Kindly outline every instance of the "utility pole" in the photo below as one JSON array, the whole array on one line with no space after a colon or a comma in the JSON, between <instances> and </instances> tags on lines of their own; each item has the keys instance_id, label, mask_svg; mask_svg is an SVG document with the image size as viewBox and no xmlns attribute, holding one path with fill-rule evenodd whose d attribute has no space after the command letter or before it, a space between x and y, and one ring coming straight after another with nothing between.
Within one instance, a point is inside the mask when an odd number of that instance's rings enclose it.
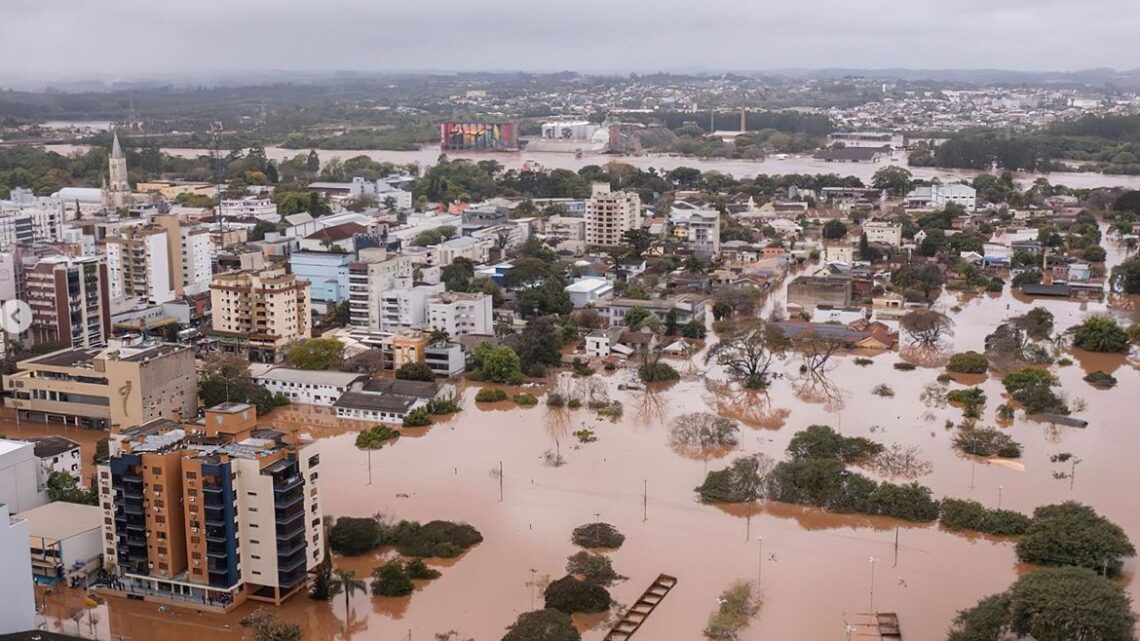
<instances>
[{"instance_id":1,"label":"utility pole","mask_svg":"<svg viewBox=\"0 0 1140 641\"><path fill-rule=\"evenodd\" d=\"M895 530L894 553L894 563L892 567L897 567L898 556L899 538L900 529L897 524Z\"/></svg>"},{"instance_id":2,"label":"utility pole","mask_svg":"<svg viewBox=\"0 0 1140 641\"><path fill-rule=\"evenodd\" d=\"M500 459L499 466L499 488L500 492L499 503L503 502L503 463Z\"/></svg>"},{"instance_id":3,"label":"utility pole","mask_svg":"<svg viewBox=\"0 0 1140 641\"><path fill-rule=\"evenodd\" d=\"M647 522L647 478L643 482L643 522Z\"/></svg>"},{"instance_id":4,"label":"utility pole","mask_svg":"<svg viewBox=\"0 0 1140 641\"><path fill-rule=\"evenodd\" d=\"M758 598L762 585L763 550L763 536L757 536L758 546L758 571L757 594Z\"/></svg>"},{"instance_id":5,"label":"utility pole","mask_svg":"<svg viewBox=\"0 0 1140 641\"><path fill-rule=\"evenodd\" d=\"M870 612L873 617L874 615L874 586L875 564L876 560L873 556L869 559L871 571L870 588L869 594Z\"/></svg>"}]
</instances>

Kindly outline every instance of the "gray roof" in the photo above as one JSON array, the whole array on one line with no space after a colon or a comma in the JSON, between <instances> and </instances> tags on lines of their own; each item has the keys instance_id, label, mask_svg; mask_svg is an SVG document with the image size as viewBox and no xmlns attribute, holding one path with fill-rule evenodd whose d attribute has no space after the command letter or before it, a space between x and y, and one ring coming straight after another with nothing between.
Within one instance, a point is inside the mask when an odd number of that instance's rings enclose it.
<instances>
[{"instance_id":1,"label":"gray roof","mask_svg":"<svg viewBox=\"0 0 1140 641\"><path fill-rule=\"evenodd\" d=\"M390 412L395 413L407 413L418 399L414 397L394 394L386 394L367 392L356 392L350 391L345 393L334 403L334 407L350 409L355 409Z\"/></svg>"},{"instance_id":2,"label":"gray roof","mask_svg":"<svg viewBox=\"0 0 1140 641\"><path fill-rule=\"evenodd\" d=\"M287 367L275 367L255 377L259 380L289 382L335 387L347 387L359 380L369 378L366 374L321 370L317 371L296 369Z\"/></svg>"},{"instance_id":3,"label":"gray roof","mask_svg":"<svg viewBox=\"0 0 1140 641\"><path fill-rule=\"evenodd\" d=\"M80 449L80 444L63 436L53 435L34 441L34 453L37 458L44 458L54 456L76 449Z\"/></svg>"}]
</instances>

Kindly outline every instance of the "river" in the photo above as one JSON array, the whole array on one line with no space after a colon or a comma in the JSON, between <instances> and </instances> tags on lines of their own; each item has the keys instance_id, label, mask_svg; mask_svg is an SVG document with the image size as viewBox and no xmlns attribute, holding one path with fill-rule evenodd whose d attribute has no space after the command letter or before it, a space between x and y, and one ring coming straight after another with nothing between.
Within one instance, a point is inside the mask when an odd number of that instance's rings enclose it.
<instances>
[{"instance_id":1,"label":"river","mask_svg":"<svg viewBox=\"0 0 1140 641\"><path fill-rule=\"evenodd\" d=\"M596 154L584 154L580 157L568 153L523 151L516 153L478 154L448 153L449 157L475 160L494 159L508 169L518 169L529 163L549 170L562 168L576 171L586 165L603 165L612 161L627 163L646 170L650 168L667 171L680 167L690 167L705 171L716 171L740 178L766 174L828 174L853 175L868 183L878 169L893 164L906 165L906 160L898 153L891 160L877 163L829 163L806 156L796 156L783 159L768 158L763 160L707 159L670 155L645 155L623 156ZM1119 187L1140 188L1140 176L1071 172L1058 172L1046 174L1015 173L1016 179L1023 187L1044 176L1053 184L1074 188ZM346 159L363 155L377 161L399 164L416 164L425 168L437 162L441 152L433 144L414 151L359 150L317 150L324 163L333 158ZM937 178L943 182L971 179L982 172L974 170L961 170L925 167L912 167L914 178L926 180ZM278 161L311 151L307 149L288 149L273 146L265 148L267 157ZM211 154L209 149L163 148L163 152L173 156L191 158ZM49 148L63 154L86 151L87 145L54 145Z\"/></svg>"}]
</instances>

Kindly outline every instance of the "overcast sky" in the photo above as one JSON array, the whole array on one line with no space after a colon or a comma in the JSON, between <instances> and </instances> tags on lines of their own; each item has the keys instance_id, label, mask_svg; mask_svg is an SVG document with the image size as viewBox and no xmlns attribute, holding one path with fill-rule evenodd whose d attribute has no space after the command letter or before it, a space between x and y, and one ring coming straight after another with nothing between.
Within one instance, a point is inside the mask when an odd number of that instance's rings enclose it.
<instances>
[{"instance_id":1,"label":"overcast sky","mask_svg":"<svg viewBox=\"0 0 1140 641\"><path fill-rule=\"evenodd\" d=\"M1093 67L1138 68L1140 63L1137 29L1140 24L1140 0L363 0L0 0L0 76L5 78L170 77L186 73L238 72L277 69L301 71L346 70L381 71L422 70L573 70L586 72L763 70L789 67L906 68L997 68L1027 70L1073 70Z\"/></svg>"}]
</instances>

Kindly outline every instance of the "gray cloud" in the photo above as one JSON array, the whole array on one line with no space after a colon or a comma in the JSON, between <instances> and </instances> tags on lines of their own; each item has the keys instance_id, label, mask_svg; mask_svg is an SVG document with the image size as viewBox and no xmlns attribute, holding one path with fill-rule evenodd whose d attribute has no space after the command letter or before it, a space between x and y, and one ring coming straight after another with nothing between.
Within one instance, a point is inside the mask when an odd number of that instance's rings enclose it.
<instances>
[{"instance_id":1,"label":"gray cloud","mask_svg":"<svg viewBox=\"0 0 1140 641\"><path fill-rule=\"evenodd\" d=\"M615 71L761 70L785 67L916 68L1003 68L1033 70L1071 70L1091 67L1140 68L1140 52L1133 33L1140 20L1140 3L1133 0L862 0L505 0L194 0L4 0L0 22L0 77L121 77L271 70L319 71L336 70L545 70Z\"/></svg>"}]
</instances>

